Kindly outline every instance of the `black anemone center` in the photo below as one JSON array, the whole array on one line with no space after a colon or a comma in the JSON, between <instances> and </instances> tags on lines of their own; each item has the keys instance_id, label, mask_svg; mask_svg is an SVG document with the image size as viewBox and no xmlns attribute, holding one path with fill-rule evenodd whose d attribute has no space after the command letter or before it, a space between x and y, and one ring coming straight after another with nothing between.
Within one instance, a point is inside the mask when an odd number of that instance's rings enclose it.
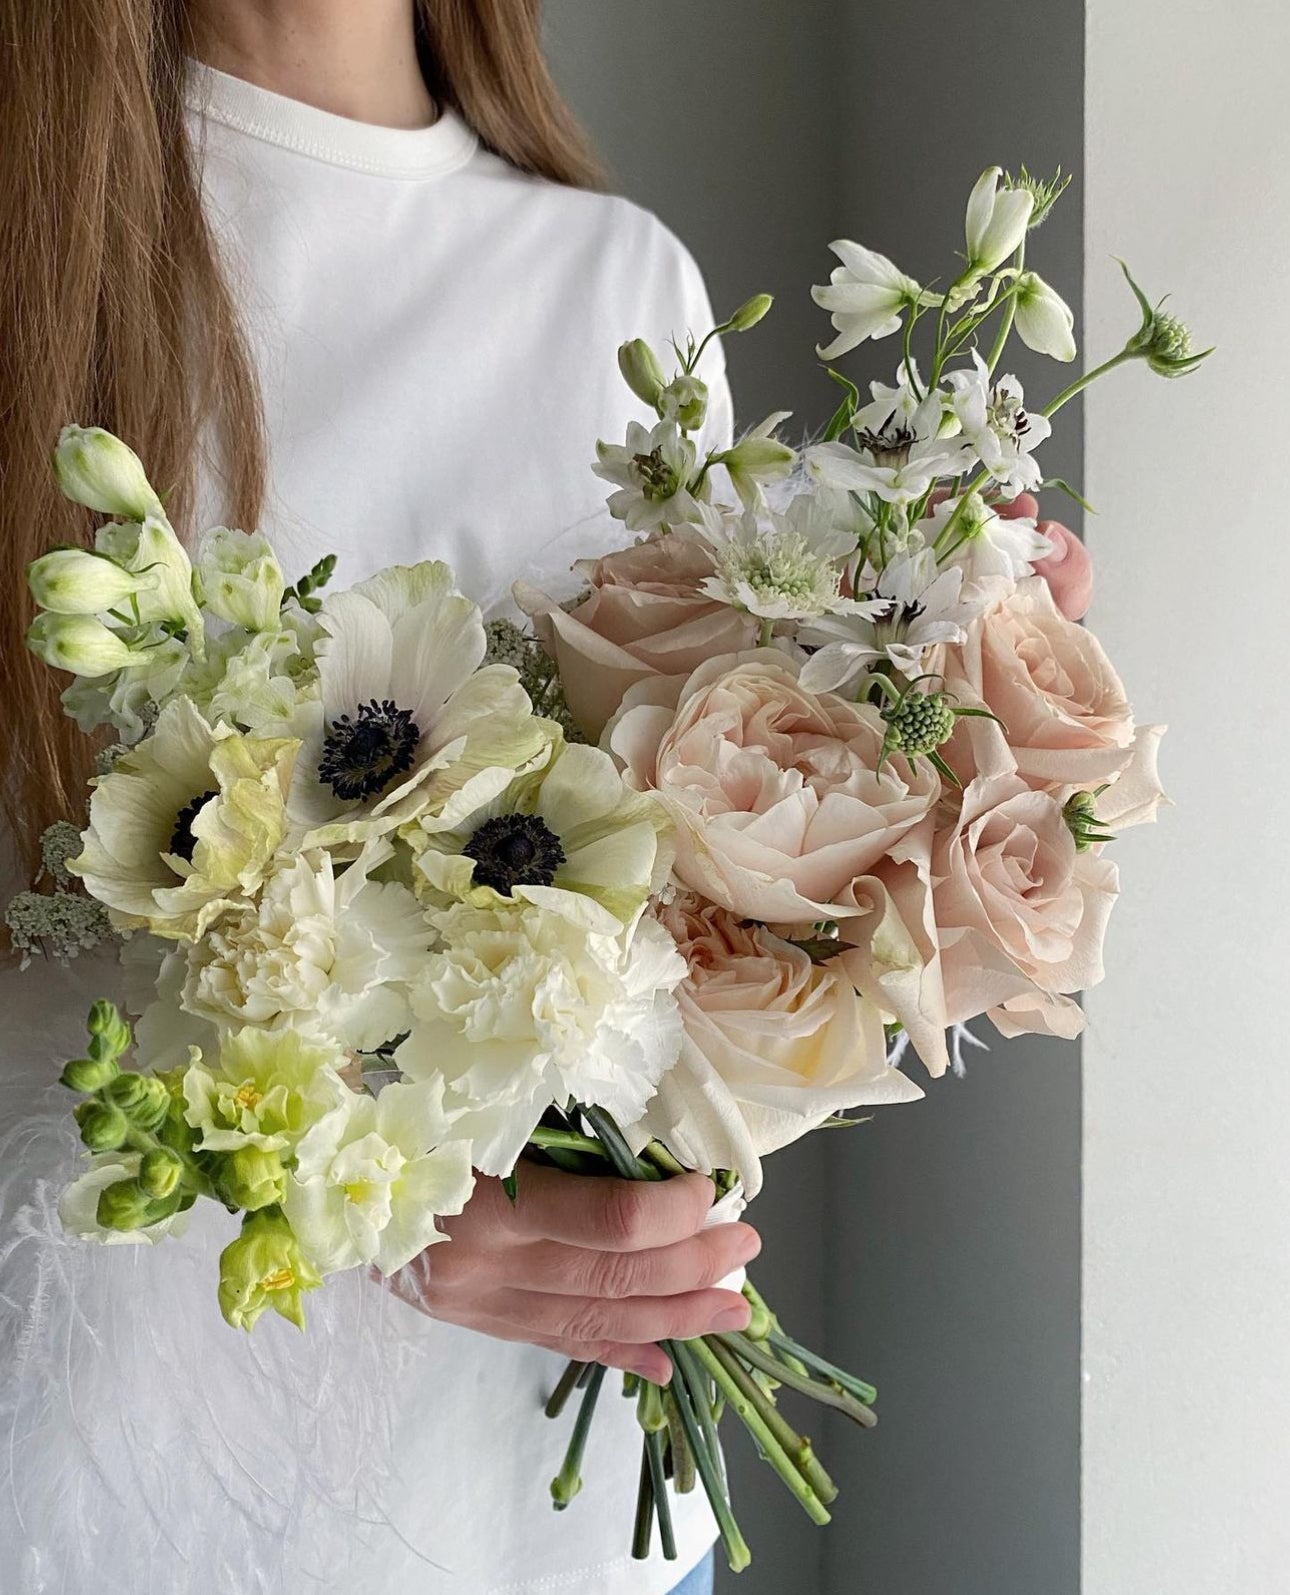
<instances>
[{"instance_id":1,"label":"black anemone center","mask_svg":"<svg viewBox=\"0 0 1290 1595\"><path fill-rule=\"evenodd\" d=\"M503 895L510 896L518 885L552 885L556 871L567 859L559 839L538 816L512 813L490 818L480 825L462 851L475 862L473 883L489 886Z\"/></svg>"},{"instance_id":2,"label":"black anemone center","mask_svg":"<svg viewBox=\"0 0 1290 1595\"><path fill-rule=\"evenodd\" d=\"M325 734L318 770L319 780L330 785L336 797L348 802L380 795L396 777L412 769L421 732L409 711L398 708L391 700L373 701L360 705L353 717L345 713L330 723Z\"/></svg>"},{"instance_id":3,"label":"black anemone center","mask_svg":"<svg viewBox=\"0 0 1290 1595\"><path fill-rule=\"evenodd\" d=\"M178 812L168 851L180 857L187 863L191 863L197 840L192 828L198 814L208 801L218 796L217 790L209 790L195 797Z\"/></svg>"}]
</instances>

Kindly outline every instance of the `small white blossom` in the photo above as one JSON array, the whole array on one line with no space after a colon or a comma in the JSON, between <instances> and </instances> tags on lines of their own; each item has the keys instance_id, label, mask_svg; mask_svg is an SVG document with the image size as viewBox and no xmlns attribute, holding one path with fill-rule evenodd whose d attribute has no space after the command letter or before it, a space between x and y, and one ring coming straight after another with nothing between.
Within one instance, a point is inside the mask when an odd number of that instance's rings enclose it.
<instances>
[{"instance_id":1,"label":"small white blossom","mask_svg":"<svg viewBox=\"0 0 1290 1595\"><path fill-rule=\"evenodd\" d=\"M1073 333L1074 313L1055 290L1032 271L1025 271L1018 280L1015 292L1015 323L1018 334L1029 348L1063 362L1070 362L1076 357L1077 349Z\"/></svg>"},{"instance_id":2,"label":"small white blossom","mask_svg":"<svg viewBox=\"0 0 1290 1595\"><path fill-rule=\"evenodd\" d=\"M958 517L941 557L941 565L963 570L964 598L992 602L1007 596L1015 587L1017 581L1031 574L1033 563L1054 552L1051 540L1039 532L1032 517L1003 517L976 493L969 495L959 514L960 499L948 499L936 506L928 522L923 523L928 546L935 546L957 513Z\"/></svg>"},{"instance_id":3,"label":"small white blossom","mask_svg":"<svg viewBox=\"0 0 1290 1595\"><path fill-rule=\"evenodd\" d=\"M969 268L978 275L995 271L1018 248L1028 228L1034 204L1034 195L1027 188L998 187L1003 170L995 165L984 171L971 191L967 205L965 231Z\"/></svg>"},{"instance_id":4,"label":"small white blossom","mask_svg":"<svg viewBox=\"0 0 1290 1595\"><path fill-rule=\"evenodd\" d=\"M918 283L902 272L886 257L850 240L836 240L829 246L843 263L832 271L829 284L813 286L811 295L817 305L829 312L838 336L828 345L817 348L821 359L834 359L869 339L885 337L900 328L902 313L918 301L922 292Z\"/></svg>"},{"instance_id":5,"label":"small white blossom","mask_svg":"<svg viewBox=\"0 0 1290 1595\"><path fill-rule=\"evenodd\" d=\"M674 420L662 420L650 430L636 422L629 423L625 445L597 444L597 461L592 468L596 475L617 488L606 500L611 514L635 532L647 532L664 525L677 525L693 519L697 510L689 485L696 469L697 449Z\"/></svg>"},{"instance_id":6,"label":"small white blossom","mask_svg":"<svg viewBox=\"0 0 1290 1595\"><path fill-rule=\"evenodd\" d=\"M992 384L990 373L980 354L974 351L972 371L960 370L949 374L953 409L965 435L985 469L1009 496L1041 486L1042 473L1032 451L1051 434L1051 424L1045 416L1025 410L1023 388L1015 376L1007 375Z\"/></svg>"},{"instance_id":7,"label":"small white blossom","mask_svg":"<svg viewBox=\"0 0 1290 1595\"><path fill-rule=\"evenodd\" d=\"M710 513L704 516L703 530L714 551L716 573L701 583L702 591L719 601L767 620L805 620L828 614L863 613L866 606L841 593L842 561L855 550L855 538L833 524L831 506L818 502L823 495L798 494L783 513L746 511L741 515Z\"/></svg>"},{"instance_id":8,"label":"small white blossom","mask_svg":"<svg viewBox=\"0 0 1290 1595\"><path fill-rule=\"evenodd\" d=\"M153 583L151 575L137 575L126 570L107 557L85 549L64 548L55 550L32 563L28 571L28 584L34 600L44 609L67 615L95 615L123 603Z\"/></svg>"}]
</instances>

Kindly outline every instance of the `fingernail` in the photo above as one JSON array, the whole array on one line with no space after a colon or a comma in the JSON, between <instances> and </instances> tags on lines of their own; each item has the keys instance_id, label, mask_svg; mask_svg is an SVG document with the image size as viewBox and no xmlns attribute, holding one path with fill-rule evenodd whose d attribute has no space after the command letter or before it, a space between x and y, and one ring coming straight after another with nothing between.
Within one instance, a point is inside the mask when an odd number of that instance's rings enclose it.
<instances>
[{"instance_id":1,"label":"fingernail","mask_svg":"<svg viewBox=\"0 0 1290 1595\"><path fill-rule=\"evenodd\" d=\"M760 1253L762 1243L760 1235L754 1230L749 1229L739 1237L739 1243L737 1249L737 1255L741 1264L750 1261Z\"/></svg>"},{"instance_id":2,"label":"fingernail","mask_svg":"<svg viewBox=\"0 0 1290 1595\"><path fill-rule=\"evenodd\" d=\"M633 1367L632 1371L639 1377L648 1382L661 1385L665 1384L670 1380L671 1374L670 1365L665 1374L657 1364L643 1361Z\"/></svg>"},{"instance_id":3,"label":"fingernail","mask_svg":"<svg viewBox=\"0 0 1290 1595\"><path fill-rule=\"evenodd\" d=\"M713 1319L713 1331L741 1330L747 1327L752 1315L747 1303L723 1310Z\"/></svg>"}]
</instances>

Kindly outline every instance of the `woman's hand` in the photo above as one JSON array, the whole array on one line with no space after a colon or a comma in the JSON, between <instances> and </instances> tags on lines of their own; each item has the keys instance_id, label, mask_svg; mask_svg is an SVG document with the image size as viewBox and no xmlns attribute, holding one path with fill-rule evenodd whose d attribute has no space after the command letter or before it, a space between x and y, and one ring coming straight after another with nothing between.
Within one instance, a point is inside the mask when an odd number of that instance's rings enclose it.
<instances>
[{"instance_id":1,"label":"woman's hand","mask_svg":"<svg viewBox=\"0 0 1290 1595\"><path fill-rule=\"evenodd\" d=\"M572 1175L535 1164L519 1165L517 1199L513 1205L496 1179L480 1178L465 1212L443 1224L450 1243L432 1246L386 1282L399 1297L433 1317L506 1340L527 1341L578 1360L600 1362L664 1384L671 1375L670 1361L654 1342L746 1328L751 1310L741 1294L713 1286L757 1255L761 1242L755 1230L740 1222L701 1228L715 1194L711 1180L696 1174L651 1183Z\"/></svg>"}]
</instances>

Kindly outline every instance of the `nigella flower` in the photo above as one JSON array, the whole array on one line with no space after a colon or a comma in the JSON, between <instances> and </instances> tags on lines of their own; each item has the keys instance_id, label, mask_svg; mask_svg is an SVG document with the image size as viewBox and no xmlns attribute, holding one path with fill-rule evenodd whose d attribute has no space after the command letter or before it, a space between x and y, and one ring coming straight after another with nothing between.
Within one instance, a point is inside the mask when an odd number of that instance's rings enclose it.
<instances>
[{"instance_id":1,"label":"nigella flower","mask_svg":"<svg viewBox=\"0 0 1290 1595\"><path fill-rule=\"evenodd\" d=\"M651 797L629 790L608 754L588 746L559 744L544 768L516 779L501 795L450 827L431 815L405 833L417 853L418 889L437 908L459 900L482 908L500 907L506 902L528 902L554 909L603 935L614 935L634 920L652 891L662 885L670 864L670 849L660 844L668 825L661 806Z\"/></svg>"},{"instance_id":2,"label":"nigella flower","mask_svg":"<svg viewBox=\"0 0 1290 1595\"><path fill-rule=\"evenodd\" d=\"M289 723L303 744L289 798L289 809L303 847L361 840L393 830L424 812L470 811L547 753L554 728L536 717L514 669L500 665L482 667L487 641L478 607L454 588L451 570L438 561L393 568L326 600L318 617L326 635L316 647L320 700L300 703Z\"/></svg>"},{"instance_id":3,"label":"nigella flower","mask_svg":"<svg viewBox=\"0 0 1290 1595\"><path fill-rule=\"evenodd\" d=\"M966 624L975 616L975 607L962 601L963 569L954 566L938 571L934 554L927 548L895 558L878 577L867 615L823 618L802 629L799 641L819 648L801 669L801 684L810 692L842 691L879 660L886 659L905 675L915 675L932 647L964 641Z\"/></svg>"}]
</instances>

